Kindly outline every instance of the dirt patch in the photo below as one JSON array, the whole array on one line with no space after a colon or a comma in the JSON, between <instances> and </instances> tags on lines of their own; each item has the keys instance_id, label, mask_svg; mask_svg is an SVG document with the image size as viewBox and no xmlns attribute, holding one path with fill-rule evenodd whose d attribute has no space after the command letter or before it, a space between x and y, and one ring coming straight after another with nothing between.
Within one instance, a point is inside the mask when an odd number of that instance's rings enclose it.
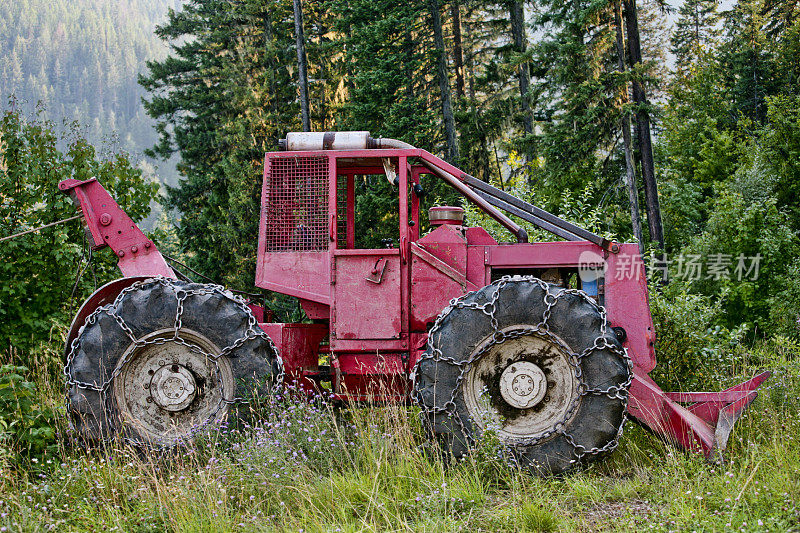
<instances>
[{"instance_id":1,"label":"dirt patch","mask_svg":"<svg viewBox=\"0 0 800 533\"><path fill-rule=\"evenodd\" d=\"M604 531L622 525L616 521L624 517L632 518L634 523L640 523L646 520L653 510L652 506L649 502L642 500L625 500L627 501L609 502L605 502L597 503L581 513L586 523L586 531Z\"/></svg>"}]
</instances>

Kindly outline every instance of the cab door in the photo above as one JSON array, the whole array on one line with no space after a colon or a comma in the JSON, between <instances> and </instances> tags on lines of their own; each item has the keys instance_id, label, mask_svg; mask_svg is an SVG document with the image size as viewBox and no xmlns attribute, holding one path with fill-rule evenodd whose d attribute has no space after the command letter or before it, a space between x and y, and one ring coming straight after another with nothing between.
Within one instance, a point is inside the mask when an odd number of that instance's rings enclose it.
<instances>
[{"instance_id":1,"label":"cab door","mask_svg":"<svg viewBox=\"0 0 800 533\"><path fill-rule=\"evenodd\" d=\"M390 188L384 170L389 159L394 169L407 169L407 158L402 156L397 158L387 158L368 167L362 163L358 166L337 165L335 241L331 265L332 300L331 311L331 329L332 345L342 346L338 341L359 341L400 340L397 345L399 349L408 331L408 317L404 306L408 301L408 267L404 252L408 245L407 186L407 172L396 172L398 179ZM385 226L361 219L357 207L362 194L375 194L376 187L385 190L386 197L398 209L399 223L387 221ZM351 349L372 349L376 344L348 344ZM382 248L375 248L377 237L381 237ZM379 345L384 349L390 345Z\"/></svg>"},{"instance_id":2,"label":"cab door","mask_svg":"<svg viewBox=\"0 0 800 533\"><path fill-rule=\"evenodd\" d=\"M334 251L333 280L332 333L337 340L355 339L362 340L399 339L402 331L401 295L401 266L399 249L345 250Z\"/></svg>"}]
</instances>

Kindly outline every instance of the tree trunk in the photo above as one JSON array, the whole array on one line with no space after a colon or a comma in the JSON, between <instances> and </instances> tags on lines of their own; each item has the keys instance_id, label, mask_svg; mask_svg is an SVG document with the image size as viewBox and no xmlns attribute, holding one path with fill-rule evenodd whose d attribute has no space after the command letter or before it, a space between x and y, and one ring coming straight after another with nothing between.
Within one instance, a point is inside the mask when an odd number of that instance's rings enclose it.
<instances>
[{"instance_id":1,"label":"tree trunk","mask_svg":"<svg viewBox=\"0 0 800 533\"><path fill-rule=\"evenodd\" d=\"M347 51L343 55L344 57L345 67L346 85L348 92L345 98L346 101L354 97L354 79L352 67L353 62L349 60ZM345 29L345 42L348 49L351 45L352 41L352 32L350 23L348 22Z\"/></svg>"},{"instance_id":2,"label":"tree trunk","mask_svg":"<svg viewBox=\"0 0 800 533\"><path fill-rule=\"evenodd\" d=\"M301 112L302 131L311 131L309 108L307 66L307 62L303 29L303 18L301 0L293 0L294 20L298 66L299 87Z\"/></svg>"},{"instance_id":3,"label":"tree trunk","mask_svg":"<svg viewBox=\"0 0 800 533\"><path fill-rule=\"evenodd\" d=\"M637 107L636 118L636 130L643 177L649 233L652 241L657 243L663 251L664 245L664 237L654 167L649 115L646 108L647 102L645 91L640 81L635 78L632 83L633 93L633 100ZM642 63L640 38L635 0L623 0L625 7L626 26L628 41L628 49L631 67L634 69Z\"/></svg>"},{"instance_id":4,"label":"tree trunk","mask_svg":"<svg viewBox=\"0 0 800 533\"><path fill-rule=\"evenodd\" d=\"M440 11L439 0L430 0L430 6L434 37L434 44L438 54L437 75L441 96L441 103L446 140L446 145L447 159L452 163L456 164L459 158L458 149L448 76L447 72L446 57Z\"/></svg>"},{"instance_id":5,"label":"tree trunk","mask_svg":"<svg viewBox=\"0 0 800 533\"><path fill-rule=\"evenodd\" d=\"M269 88L269 94L272 96L269 98L270 108L273 112L277 112L277 100L274 96L277 92L275 82L275 63L273 54L271 50L273 38L272 24L268 13L264 14L264 36L265 40L264 44L265 54L265 74Z\"/></svg>"},{"instance_id":6,"label":"tree trunk","mask_svg":"<svg viewBox=\"0 0 800 533\"><path fill-rule=\"evenodd\" d=\"M524 23L524 12L523 5L521 0L512 0L509 5L509 11L511 24L511 28L515 51L523 54L526 50L526 37ZM527 62L522 62L518 68L518 73L524 133L527 135L531 135L533 131L533 124L528 95L530 79L529 70L529 66Z\"/></svg>"},{"instance_id":7,"label":"tree trunk","mask_svg":"<svg viewBox=\"0 0 800 533\"><path fill-rule=\"evenodd\" d=\"M406 60L404 65L405 83L405 90L406 96L410 99L414 99L414 76L412 67L413 61L412 61L414 53L414 43L410 31L406 31L404 35L404 53Z\"/></svg>"},{"instance_id":8,"label":"tree trunk","mask_svg":"<svg viewBox=\"0 0 800 533\"><path fill-rule=\"evenodd\" d=\"M319 126L322 131L327 131L327 99L326 90L329 80L327 80L328 72L326 62L327 58L323 56L319 62L320 79L321 79L319 99ZM329 40L325 37L328 31L326 27L323 23L319 23L318 28L317 37L322 49L325 49L325 43Z\"/></svg>"},{"instance_id":9,"label":"tree trunk","mask_svg":"<svg viewBox=\"0 0 800 533\"><path fill-rule=\"evenodd\" d=\"M468 99L467 105L471 115L472 126L477 133L478 137L478 142L475 148L477 152L478 162L478 172L480 179L489 183L492 172L491 167L491 155L488 148L489 144L484 126L478 113L478 105L476 99L474 83L474 50L473 52L474 41L472 37L472 29L468 16L463 25L463 29L465 40L462 38L462 45L466 42L465 50L464 67L464 77L466 78Z\"/></svg>"},{"instance_id":10,"label":"tree trunk","mask_svg":"<svg viewBox=\"0 0 800 533\"><path fill-rule=\"evenodd\" d=\"M640 254L644 255L644 248L638 197L638 189L636 183L636 171L633 156L629 114L623 112L622 120L623 138L626 169L626 181L629 197L633 231L639 245ZM626 71L623 31L621 19L621 2L615 2L614 9L617 57L618 55L618 68L621 73ZM624 92L621 105L625 105L629 100L628 95L627 84L623 84L621 88Z\"/></svg>"},{"instance_id":11,"label":"tree trunk","mask_svg":"<svg viewBox=\"0 0 800 533\"><path fill-rule=\"evenodd\" d=\"M456 80L456 95L459 99L464 96L463 52L462 43L460 7L460 1L454 0L450 3L453 28L453 58Z\"/></svg>"},{"instance_id":12,"label":"tree trunk","mask_svg":"<svg viewBox=\"0 0 800 533\"><path fill-rule=\"evenodd\" d=\"M475 70L474 59L474 53L473 48L474 42L472 38L469 18L468 16L463 26L466 36L466 42L465 67L464 72L468 86L467 88L469 97L472 102L471 105L474 105L475 96L474 81L474 74ZM463 39L462 41L462 50L463 48Z\"/></svg>"}]
</instances>

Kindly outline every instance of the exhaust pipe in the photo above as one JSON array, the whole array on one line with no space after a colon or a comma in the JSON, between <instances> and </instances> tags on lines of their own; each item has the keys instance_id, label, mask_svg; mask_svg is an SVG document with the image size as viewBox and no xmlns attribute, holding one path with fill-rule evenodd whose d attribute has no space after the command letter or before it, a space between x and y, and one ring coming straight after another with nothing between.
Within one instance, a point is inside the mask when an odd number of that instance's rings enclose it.
<instances>
[{"instance_id":1,"label":"exhaust pipe","mask_svg":"<svg viewBox=\"0 0 800 533\"><path fill-rule=\"evenodd\" d=\"M279 141L280 150L289 151L347 150L373 149L377 147L376 142L367 131L356 131L352 132L288 132L286 138Z\"/></svg>"},{"instance_id":2,"label":"exhaust pipe","mask_svg":"<svg viewBox=\"0 0 800 533\"><path fill-rule=\"evenodd\" d=\"M307 151L332 150L392 149L415 149L412 145L395 139L383 138L374 139L368 131L351 131L347 132L288 132L285 139L279 140L279 148L283 151Z\"/></svg>"}]
</instances>

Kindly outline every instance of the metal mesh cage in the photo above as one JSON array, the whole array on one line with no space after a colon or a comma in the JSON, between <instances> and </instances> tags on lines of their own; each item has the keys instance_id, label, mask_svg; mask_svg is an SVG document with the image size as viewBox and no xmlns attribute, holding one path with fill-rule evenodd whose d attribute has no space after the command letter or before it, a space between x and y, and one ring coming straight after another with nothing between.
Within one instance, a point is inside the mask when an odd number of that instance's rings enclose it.
<instances>
[{"instance_id":1,"label":"metal mesh cage","mask_svg":"<svg viewBox=\"0 0 800 533\"><path fill-rule=\"evenodd\" d=\"M317 156L291 157L272 157L269 162L266 179L266 193L264 209L266 252L311 251L323 251L328 249L329 243L328 199L329 193L329 163L328 156Z\"/></svg>"},{"instance_id":2,"label":"metal mesh cage","mask_svg":"<svg viewBox=\"0 0 800 533\"><path fill-rule=\"evenodd\" d=\"M346 244L347 228L347 176L337 176L337 201L336 205L337 213L337 232L338 248L344 248Z\"/></svg>"}]
</instances>

